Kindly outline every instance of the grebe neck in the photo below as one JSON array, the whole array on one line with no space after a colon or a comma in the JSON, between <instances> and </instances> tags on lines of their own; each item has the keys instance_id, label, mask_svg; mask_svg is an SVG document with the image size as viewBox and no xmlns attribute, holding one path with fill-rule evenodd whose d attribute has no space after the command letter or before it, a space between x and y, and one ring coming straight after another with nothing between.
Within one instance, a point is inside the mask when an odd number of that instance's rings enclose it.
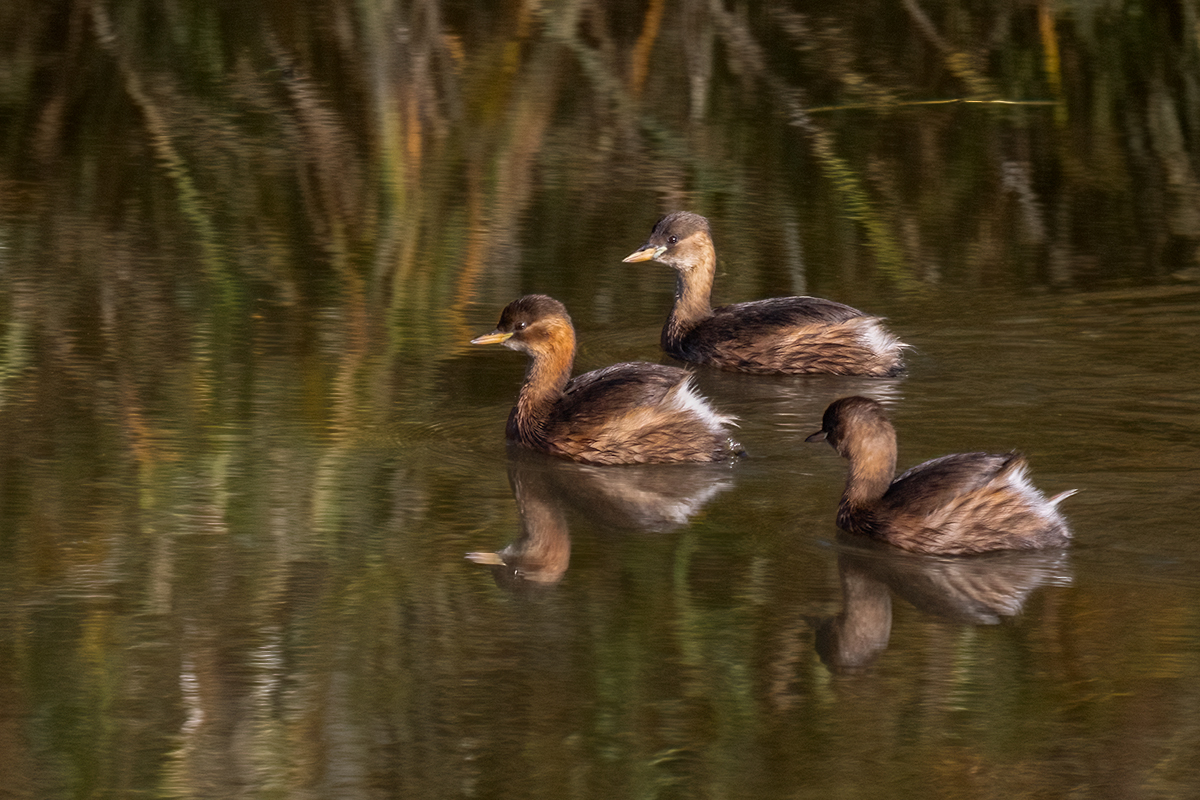
<instances>
[{"instance_id":1,"label":"grebe neck","mask_svg":"<svg viewBox=\"0 0 1200 800\"><path fill-rule=\"evenodd\" d=\"M553 407L561 398L563 390L571 376L575 351L575 341L573 333L568 329L569 338L560 334L553 346L537 351L530 351L531 357L517 403L509 422L509 437L523 441L540 441L544 440L545 426Z\"/></svg>"},{"instance_id":2,"label":"grebe neck","mask_svg":"<svg viewBox=\"0 0 1200 800\"><path fill-rule=\"evenodd\" d=\"M876 436L867 441L848 442L846 457L849 463L849 469L845 487L839 508L839 521L851 523L843 526L853 530L862 526L853 524L854 520L864 521L870 517L870 511L884 495L890 486L895 475L896 453L894 432L891 436Z\"/></svg>"},{"instance_id":3,"label":"grebe neck","mask_svg":"<svg viewBox=\"0 0 1200 800\"><path fill-rule=\"evenodd\" d=\"M709 249L694 266L686 269L678 269L676 276L675 302L663 332L663 341L677 341L701 322L712 315L711 294L715 272L715 254Z\"/></svg>"}]
</instances>

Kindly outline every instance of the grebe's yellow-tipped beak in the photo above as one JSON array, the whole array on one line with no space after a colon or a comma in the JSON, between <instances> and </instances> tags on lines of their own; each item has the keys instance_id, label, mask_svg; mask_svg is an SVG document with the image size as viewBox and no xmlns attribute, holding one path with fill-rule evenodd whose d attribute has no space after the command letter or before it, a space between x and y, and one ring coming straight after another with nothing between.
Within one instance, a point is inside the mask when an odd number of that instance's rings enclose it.
<instances>
[{"instance_id":1,"label":"grebe's yellow-tipped beak","mask_svg":"<svg viewBox=\"0 0 1200 800\"><path fill-rule=\"evenodd\" d=\"M509 340L513 334L512 332L506 332L494 331L490 333L482 335L470 340L471 344L479 345L496 344L502 344Z\"/></svg>"},{"instance_id":2,"label":"grebe's yellow-tipped beak","mask_svg":"<svg viewBox=\"0 0 1200 800\"><path fill-rule=\"evenodd\" d=\"M665 251L667 247L661 246L656 247L649 245L645 245L622 260L626 263L649 261L655 259Z\"/></svg>"},{"instance_id":3,"label":"grebe's yellow-tipped beak","mask_svg":"<svg viewBox=\"0 0 1200 800\"><path fill-rule=\"evenodd\" d=\"M805 441L810 443L826 441L827 437L827 431L823 430L820 430L806 437Z\"/></svg>"},{"instance_id":4,"label":"grebe's yellow-tipped beak","mask_svg":"<svg viewBox=\"0 0 1200 800\"><path fill-rule=\"evenodd\" d=\"M472 552L465 555L466 559L478 564L499 566L503 566L505 563L502 558L498 553L490 552Z\"/></svg>"}]
</instances>

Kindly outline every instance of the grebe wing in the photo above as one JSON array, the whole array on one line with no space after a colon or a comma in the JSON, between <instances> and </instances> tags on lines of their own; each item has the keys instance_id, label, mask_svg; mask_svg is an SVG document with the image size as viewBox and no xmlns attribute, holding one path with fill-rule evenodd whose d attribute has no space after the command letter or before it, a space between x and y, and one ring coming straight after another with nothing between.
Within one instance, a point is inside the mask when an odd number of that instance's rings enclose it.
<instances>
[{"instance_id":1,"label":"grebe wing","mask_svg":"<svg viewBox=\"0 0 1200 800\"><path fill-rule=\"evenodd\" d=\"M795 296L773 298L722 306L714 308L712 318L715 323L725 322L764 327L786 327L819 324L834 324L869 315L847 305L817 297Z\"/></svg>"},{"instance_id":2,"label":"grebe wing","mask_svg":"<svg viewBox=\"0 0 1200 800\"><path fill-rule=\"evenodd\" d=\"M736 455L741 449L729 439L726 426L733 423L733 418L718 413L692 386L691 373L683 369L648 363L626 363L585 374L568 384L553 411L547 429L557 448L579 460L601 463L629 463L691 461L721 461Z\"/></svg>"},{"instance_id":3,"label":"grebe wing","mask_svg":"<svg viewBox=\"0 0 1200 800\"><path fill-rule=\"evenodd\" d=\"M680 368L646 362L627 362L613 365L574 377L563 390L563 404L575 410L595 408L599 410L656 405L676 386L689 379L691 373Z\"/></svg>"},{"instance_id":4,"label":"grebe wing","mask_svg":"<svg viewBox=\"0 0 1200 800\"><path fill-rule=\"evenodd\" d=\"M903 510L913 514L930 513L945 506L953 500L983 487L1002 473L1010 471L1025 463L1020 454L994 454L975 452L949 455L921 463L907 470L894 480L880 502L883 507Z\"/></svg>"}]
</instances>

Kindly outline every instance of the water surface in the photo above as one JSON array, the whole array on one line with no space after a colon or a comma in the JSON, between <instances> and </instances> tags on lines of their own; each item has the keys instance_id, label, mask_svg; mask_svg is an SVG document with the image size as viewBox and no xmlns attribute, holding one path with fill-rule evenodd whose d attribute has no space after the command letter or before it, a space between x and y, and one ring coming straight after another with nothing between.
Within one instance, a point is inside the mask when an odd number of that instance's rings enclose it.
<instances>
[{"instance_id":1,"label":"water surface","mask_svg":"<svg viewBox=\"0 0 1200 800\"><path fill-rule=\"evenodd\" d=\"M0 786L11 796L584 797L1191 797L1200 789L1200 429L1200 186L1196 174L1195 10L1079 2L979 9L955 4L637 5L328 4L324 7L11 3L4 9L0 223ZM659 264L621 264L661 214L682 207L711 217L720 259L717 302L808 292L877 312L912 349L902 378L768 377L698 371L697 385L738 422L747 457L736 464L595 469L508 450L502 428L525 368L521 354L467 345L519 294L545 292L567 303L578 329L580 370L632 359L659 360L658 331L672 303L673 275ZM900 467L963 450L1023 451L1044 491L1079 490L1063 507L1076 534L1068 551L958 559L917 558L842 536L833 524L846 466L828 446L804 442L833 398L864 393L885 402L899 431Z\"/></svg>"}]
</instances>

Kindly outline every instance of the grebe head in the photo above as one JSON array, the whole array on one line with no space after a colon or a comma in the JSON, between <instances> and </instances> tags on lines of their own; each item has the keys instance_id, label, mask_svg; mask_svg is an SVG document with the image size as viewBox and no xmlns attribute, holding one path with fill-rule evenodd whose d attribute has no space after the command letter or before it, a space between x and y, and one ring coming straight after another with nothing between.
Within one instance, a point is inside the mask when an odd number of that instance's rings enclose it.
<instances>
[{"instance_id":1,"label":"grebe head","mask_svg":"<svg viewBox=\"0 0 1200 800\"><path fill-rule=\"evenodd\" d=\"M561 348L574 350L575 340L571 319L564 305L553 298L543 295L528 295L512 302L505 307L495 331L470 340L472 344L501 344L506 347L534 355Z\"/></svg>"},{"instance_id":2,"label":"grebe head","mask_svg":"<svg viewBox=\"0 0 1200 800\"><path fill-rule=\"evenodd\" d=\"M626 262L638 262L654 260L681 271L690 270L703 261L711 261L713 257L713 245L709 223L705 217L687 211L678 211L667 215L656 223L647 241L636 251L622 260Z\"/></svg>"},{"instance_id":3,"label":"grebe head","mask_svg":"<svg viewBox=\"0 0 1200 800\"><path fill-rule=\"evenodd\" d=\"M859 395L836 400L828 406L823 415L822 428L805 439L809 442L827 441L841 456L848 457L853 452L860 452L863 447L869 447L890 441L894 447L895 432L881 404L874 400Z\"/></svg>"}]
</instances>

